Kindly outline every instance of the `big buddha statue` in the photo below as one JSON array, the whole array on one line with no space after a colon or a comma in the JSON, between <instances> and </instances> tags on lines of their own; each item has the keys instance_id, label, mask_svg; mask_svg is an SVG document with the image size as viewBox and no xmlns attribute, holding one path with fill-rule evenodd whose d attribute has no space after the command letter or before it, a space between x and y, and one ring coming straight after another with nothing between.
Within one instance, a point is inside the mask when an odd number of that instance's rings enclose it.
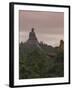
<instances>
[{"instance_id":1,"label":"big buddha statue","mask_svg":"<svg viewBox=\"0 0 72 90\"><path fill-rule=\"evenodd\" d=\"M32 28L30 33L29 34L29 40L34 40L35 41L36 40L37 42L37 38L34 31L34 28Z\"/></svg>"}]
</instances>

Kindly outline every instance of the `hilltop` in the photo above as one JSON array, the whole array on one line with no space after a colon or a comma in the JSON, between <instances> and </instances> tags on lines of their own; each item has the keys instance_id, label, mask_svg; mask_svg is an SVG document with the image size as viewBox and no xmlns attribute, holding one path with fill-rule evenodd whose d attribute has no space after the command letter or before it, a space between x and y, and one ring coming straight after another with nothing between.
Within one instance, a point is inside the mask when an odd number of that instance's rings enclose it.
<instances>
[{"instance_id":1,"label":"hilltop","mask_svg":"<svg viewBox=\"0 0 72 90\"><path fill-rule=\"evenodd\" d=\"M64 44L63 40L60 41L60 45L56 47L53 47L42 42L39 43L39 42L34 31L34 29L33 27L30 33L29 32L29 37L27 41L23 43L22 41L19 45L19 79L23 79L36 78L40 78L55 77L63 77L64 75L64 50L63 48Z\"/></svg>"}]
</instances>

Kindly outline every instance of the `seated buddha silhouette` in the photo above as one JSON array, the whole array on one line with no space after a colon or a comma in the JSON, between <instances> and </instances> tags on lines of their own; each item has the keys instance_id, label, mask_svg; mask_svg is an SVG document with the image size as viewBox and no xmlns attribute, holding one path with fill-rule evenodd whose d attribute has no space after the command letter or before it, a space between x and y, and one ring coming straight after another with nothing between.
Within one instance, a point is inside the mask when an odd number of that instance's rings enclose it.
<instances>
[{"instance_id":1,"label":"seated buddha silhouette","mask_svg":"<svg viewBox=\"0 0 72 90\"><path fill-rule=\"evenodd\" d=\"M30 33L29 34L29 40L37 40L34 30L34 28L32 28Z\"/></svg>"}]
</instances>

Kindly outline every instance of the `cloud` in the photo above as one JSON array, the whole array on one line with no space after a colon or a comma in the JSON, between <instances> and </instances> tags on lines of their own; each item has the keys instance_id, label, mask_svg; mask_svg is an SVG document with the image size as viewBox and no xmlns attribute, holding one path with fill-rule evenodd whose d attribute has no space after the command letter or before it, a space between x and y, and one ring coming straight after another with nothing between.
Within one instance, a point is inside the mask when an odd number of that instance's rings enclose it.
<instances>
[{"instance_id":1,"label":"cloud","mask_svg":"<svg viewBox=\"0 0 72 90\"><path fill-rule=\"evenodd\" d=\"M19 13L19 27L20 31L19 29L20 33L20 43L21 41L25 42L27 40L29 36L29 32L30 32L32 27L35 28L35 32L37 37L39 41L43 41L43 42L48 44L51 45L55 46L59 44L60 39L64 39L64 13L62 12L54 12L40 11L25 11L27 10L23 11L25 10L20 10Z\"/></svg>"},{"instance_id":2,"label":"cloud","mask_svg":"<svg viewBox=\"0 0 72 90\"><path fill-rule=\"evenodd\" d=\"M62 12L54 12L40 11L28 11L20 10L19 13L19 24L20 32L22 30L26 30L27 31L31 30L32 26L33 27L37 30L37 29L42 32L46 32L45 31L47 32L47 30L49 34L50 31L50 33L54 32L57 33L55 32L59 33L57 32L60 31L58 32L63 33L64 23L64 13ZM54 29L57 28L63 28L60 30L56 31L58 30L56 30ZM53 31L48 30L51 29Z\"/></svg>"},{"instance_id":3,"label":"cloud","mask_svg":"<svg viewBox=\"0 0 72 90\"><path fill-rule=\"evenodd\" d=\"M42 33L36 33L36 37L37 37L39 42L41 42L41 41L49 45L55 46L59 46L59 43L61 39L64 39L64 36L59 34L54 34ZM28 40L29 36L29 32L27 31L28 32L23 31L21 32L20 33L20 40L19 38L20 42L23 41L21 42L26 42Z\"/></svg>"}]
</instances>

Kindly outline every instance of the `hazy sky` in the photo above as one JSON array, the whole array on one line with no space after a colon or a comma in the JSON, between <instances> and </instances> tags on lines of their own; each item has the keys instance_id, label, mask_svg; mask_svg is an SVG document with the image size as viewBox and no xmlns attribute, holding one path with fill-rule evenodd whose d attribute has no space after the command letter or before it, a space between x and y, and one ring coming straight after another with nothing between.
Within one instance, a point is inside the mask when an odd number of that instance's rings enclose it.
<instances>
[{"instance_id":1,"label":"hazy sky","mask_svg":"<svg viewBox=\"0 0 72 90\"><path fill-rule=\"evenodd\" d=\"M21 41L25 42L28 38L29 37L29 33L33 27L35 29L36 35L38 39L39 42L42 41L47 44L50 45L56 46L59 45L59 41L64 38L64 13L62 12L50 12L46 11L48 12L44 11L30 11L20 10L19 13L19 22L20 36L20 43Z\"/></svg>"}]
</instances>

